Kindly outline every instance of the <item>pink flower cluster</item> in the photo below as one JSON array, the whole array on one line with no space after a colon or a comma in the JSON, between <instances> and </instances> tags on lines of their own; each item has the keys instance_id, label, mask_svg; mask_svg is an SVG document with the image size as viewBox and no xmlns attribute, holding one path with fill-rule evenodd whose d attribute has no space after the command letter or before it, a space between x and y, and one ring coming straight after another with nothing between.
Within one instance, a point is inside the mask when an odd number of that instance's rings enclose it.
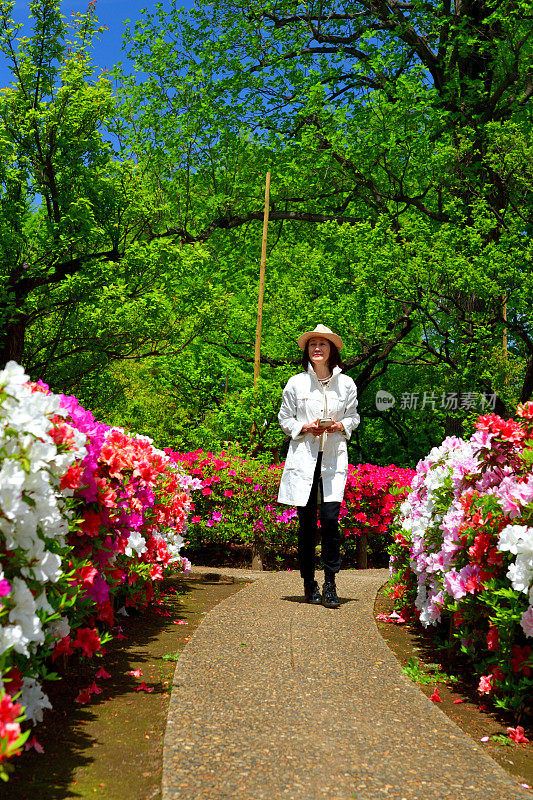
<instances>
[{"instance_id":1,"label":"pink flower cluster","mask_svg":"<svg viewBox=\"0 0 533 800\"><path fill-rule=\"evenodd\" d=\"M69 543L73 548L72 566L75 570L72 582L81 587L85 596L94 602L94 611L90 616L112 627L114 621L114 607L119 597L126 606L145 607L154 595L153 582L163 578L163 569L172 563L188 570L189 564L178 556L184 540L181 536L190 506L189 481L172 466L169 456L155 448L147 437L136 437L96 421L92 413L83 408L75 397L61 395L61 406L67 413L67 417L56 422L64 441L71 426L87 436L87 454L81 462L71 467L62 479L61 488L73 496L79 515L79 523L70 527ZM47 387L40 383L33 388L47 392ZM81 645L82 653L89 655Z\"/></svg>"},{"instance_id":2,"label":"pink flower cluster","mask_svg":"<svg viewBox=\"0 0 533 800\"><path fill-rule=\"evenodd\" d=\"M0 431L7 445L0 454L0 470L4 479L0 488L0 725L0 748L3 760L20 752L20 719L39 723L50 703L40 683L50 670L50 659L56 670L65 671L70 660L90 659L103 652L103 644L113 637L122 638L115 616L122 606L143 609L154 599L167 567L189 570L189 561L179 555L191 503L190 490L196 483L179 472L169 455L156 449L149 440L100 423L73 397L53 395L43 383L30 384L21 367L12 362L0 375Z\"/></svg>"},{"instance_id":3,"label":"pink flower cluster","mask_svg":"<svg viewBox=\"0 0 533 800\"><path fill-rule=\"evenodd\" d=\"M424 626L435 626L445 618L450 621L456 645L469 657L479 678L479 693L490 696L498 706L521 714L533 689L533 649L528 641L533 635L533 453L530 446L533 429L533 402L518 407L517 420L504 420L493 414L478 418L473 435L468 442L451 436L418 464L411 492L400 508L391 560L395 596L403 616L416 616Z\"/></svg>"},{"instance_id":4,"label":"pink flower cluster","mask_svg":"<svg viewBox=\"0 0 533 800\"><path fill-rule=\"evenodd\" d=\"M259 537L274 562L297 548L297 508L286 508L276 503L283 464L265 465L225 452L218 455L200 450L191 453L178 454L167 451L180 470L186 472L193 478L202 482L203 487L195 503L195 512L192 517L188 537L193 546L225 542L231 547L250 543ZM381 467L365 464L349 467L345 499L341 508L340 522L346 541L346 548L362 533L368 533L370 544L378 542L385 551L395 504L406 494L414 471L393 466Z\"/></svg>"},{"instance_id":5,"label":"pink flower cluster","mask_svg":"<svg viewBox=\"0 0 533 800\"><path fill-rule=\"evenodd\" d=\"M200 450L188 453L177 453L167 449L167 454L178 469L187 474L202 487L195 500L194 511L187 537L194 546L206 543L224 542L232 546L244 543L250 545L255 538L260 537L279 549L294 530L295 509L282 510L277 504L276 498L283 465L264 465L224 451L218 455ZM199 488L193 483L191 488Z\"/></svg>"}]
</instances>

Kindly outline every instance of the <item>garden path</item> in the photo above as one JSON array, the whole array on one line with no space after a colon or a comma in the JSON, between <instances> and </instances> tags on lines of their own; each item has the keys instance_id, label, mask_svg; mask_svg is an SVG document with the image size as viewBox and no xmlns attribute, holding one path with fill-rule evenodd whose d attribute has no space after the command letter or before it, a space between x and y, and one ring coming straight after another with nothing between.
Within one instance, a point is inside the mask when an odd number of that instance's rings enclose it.
<instances>
[{"instance_id":1,"label":"garden path","mask_svg":"<svg viewBox=\"0 0 533 800\"><path fill-rule=\"evenodd\" d=\"M163 800L384 800L530 800L531 796L415 687L404 674L378 630L374 618L374 603L377 591L389 576L387 570L341 571L336 584L343 605L334 611L302 602L300 576L295 572L259 573L250 571L212 568L203 571L232 574L252 583L214 608L203 621L177 662L165 738L163 774Z\"/></svg>"}]
</instances>

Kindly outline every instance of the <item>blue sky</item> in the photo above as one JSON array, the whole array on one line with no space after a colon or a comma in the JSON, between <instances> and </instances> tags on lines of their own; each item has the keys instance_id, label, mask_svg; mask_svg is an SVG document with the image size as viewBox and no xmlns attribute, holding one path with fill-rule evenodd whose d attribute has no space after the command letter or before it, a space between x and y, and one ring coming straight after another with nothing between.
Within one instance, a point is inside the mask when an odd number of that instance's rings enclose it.
<instances>
[{"instance_id":1,"label":"blue sky","mask_svg":"<svg viewBox=\"0 0 533 800\"><path fill-rule=\"evenodd\" d=\"M139 18L141 9L154 7L154 0L98 0L96 8L100 24L109 28L101 36L94 49L94 58L95 64L103 68L110 68L119 60L125 61L125 55L121 52L122 36L124 29L124 20L129 19L132 23ZM73 11L86 11L89 0L63 0L61 7L62 13L68 18ZM27 23L29 16L29 0L16 0L13 16L16 21ZM11 81L11 76L5 65L4 57L0 54L0 86L7 86ZM192 7L194 0L184 0L179 4L186 8Z\"/></svg>"}]
</instances>

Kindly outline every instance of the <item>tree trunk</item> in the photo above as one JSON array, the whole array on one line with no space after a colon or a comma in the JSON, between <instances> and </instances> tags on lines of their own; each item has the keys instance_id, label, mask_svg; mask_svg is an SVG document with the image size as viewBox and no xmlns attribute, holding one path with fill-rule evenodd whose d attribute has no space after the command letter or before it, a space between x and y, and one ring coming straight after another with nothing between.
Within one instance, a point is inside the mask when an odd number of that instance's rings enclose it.
<instances>
[{"instance_id":1,"label":"tree trunk","mask_svg":"<svg viewBox=\"0 0 533 800\"><path fill-rule=\"evenodd\" d=\"M533 358L529 358L527 362L526 372L523 383L520 396L520 402L524 403L531 399L533 391Z\"/></svg>"},{"instance_id":2,"label":"tree trunk","mask_svg":"<svg viewBox=\"0 0 533 800\"><path fill-rule=\"evenodd\" d=\"M367 569L367 534L363 531L357 538L356 549L357 569Z\"/></svg>"},{"instance_id":3,"label":"tree trunk","mask_svg":"<svg viewBox=\"0 0 533 800\"><path fill-rule=\"evenodd\" d=\"M27 319L21 316L18 320L8 323L6 330L0 341L0 368L2 368L11 360L21 363L24 351L26 327L27 327Z\"/></svg>"}]
</instances>

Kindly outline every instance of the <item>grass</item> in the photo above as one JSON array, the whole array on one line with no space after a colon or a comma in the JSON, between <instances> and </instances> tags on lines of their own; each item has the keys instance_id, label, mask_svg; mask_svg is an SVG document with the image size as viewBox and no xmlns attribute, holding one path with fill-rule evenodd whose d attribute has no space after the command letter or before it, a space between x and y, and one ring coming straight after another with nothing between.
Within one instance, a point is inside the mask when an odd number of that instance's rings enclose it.
<instances>
[{"instance_id":1,"label":"grass","mask_svg":"<svg viewBox=\"0 0 533 800\"><path fill-rule=\"evenodd\" d=\"M455 682L457 678L440 670L437 664L429 663L422 666L418 660L411 656L406 664L401 670L414 682L426 685L439 682L444 683Z\"/></svg>"}]
</instances>

